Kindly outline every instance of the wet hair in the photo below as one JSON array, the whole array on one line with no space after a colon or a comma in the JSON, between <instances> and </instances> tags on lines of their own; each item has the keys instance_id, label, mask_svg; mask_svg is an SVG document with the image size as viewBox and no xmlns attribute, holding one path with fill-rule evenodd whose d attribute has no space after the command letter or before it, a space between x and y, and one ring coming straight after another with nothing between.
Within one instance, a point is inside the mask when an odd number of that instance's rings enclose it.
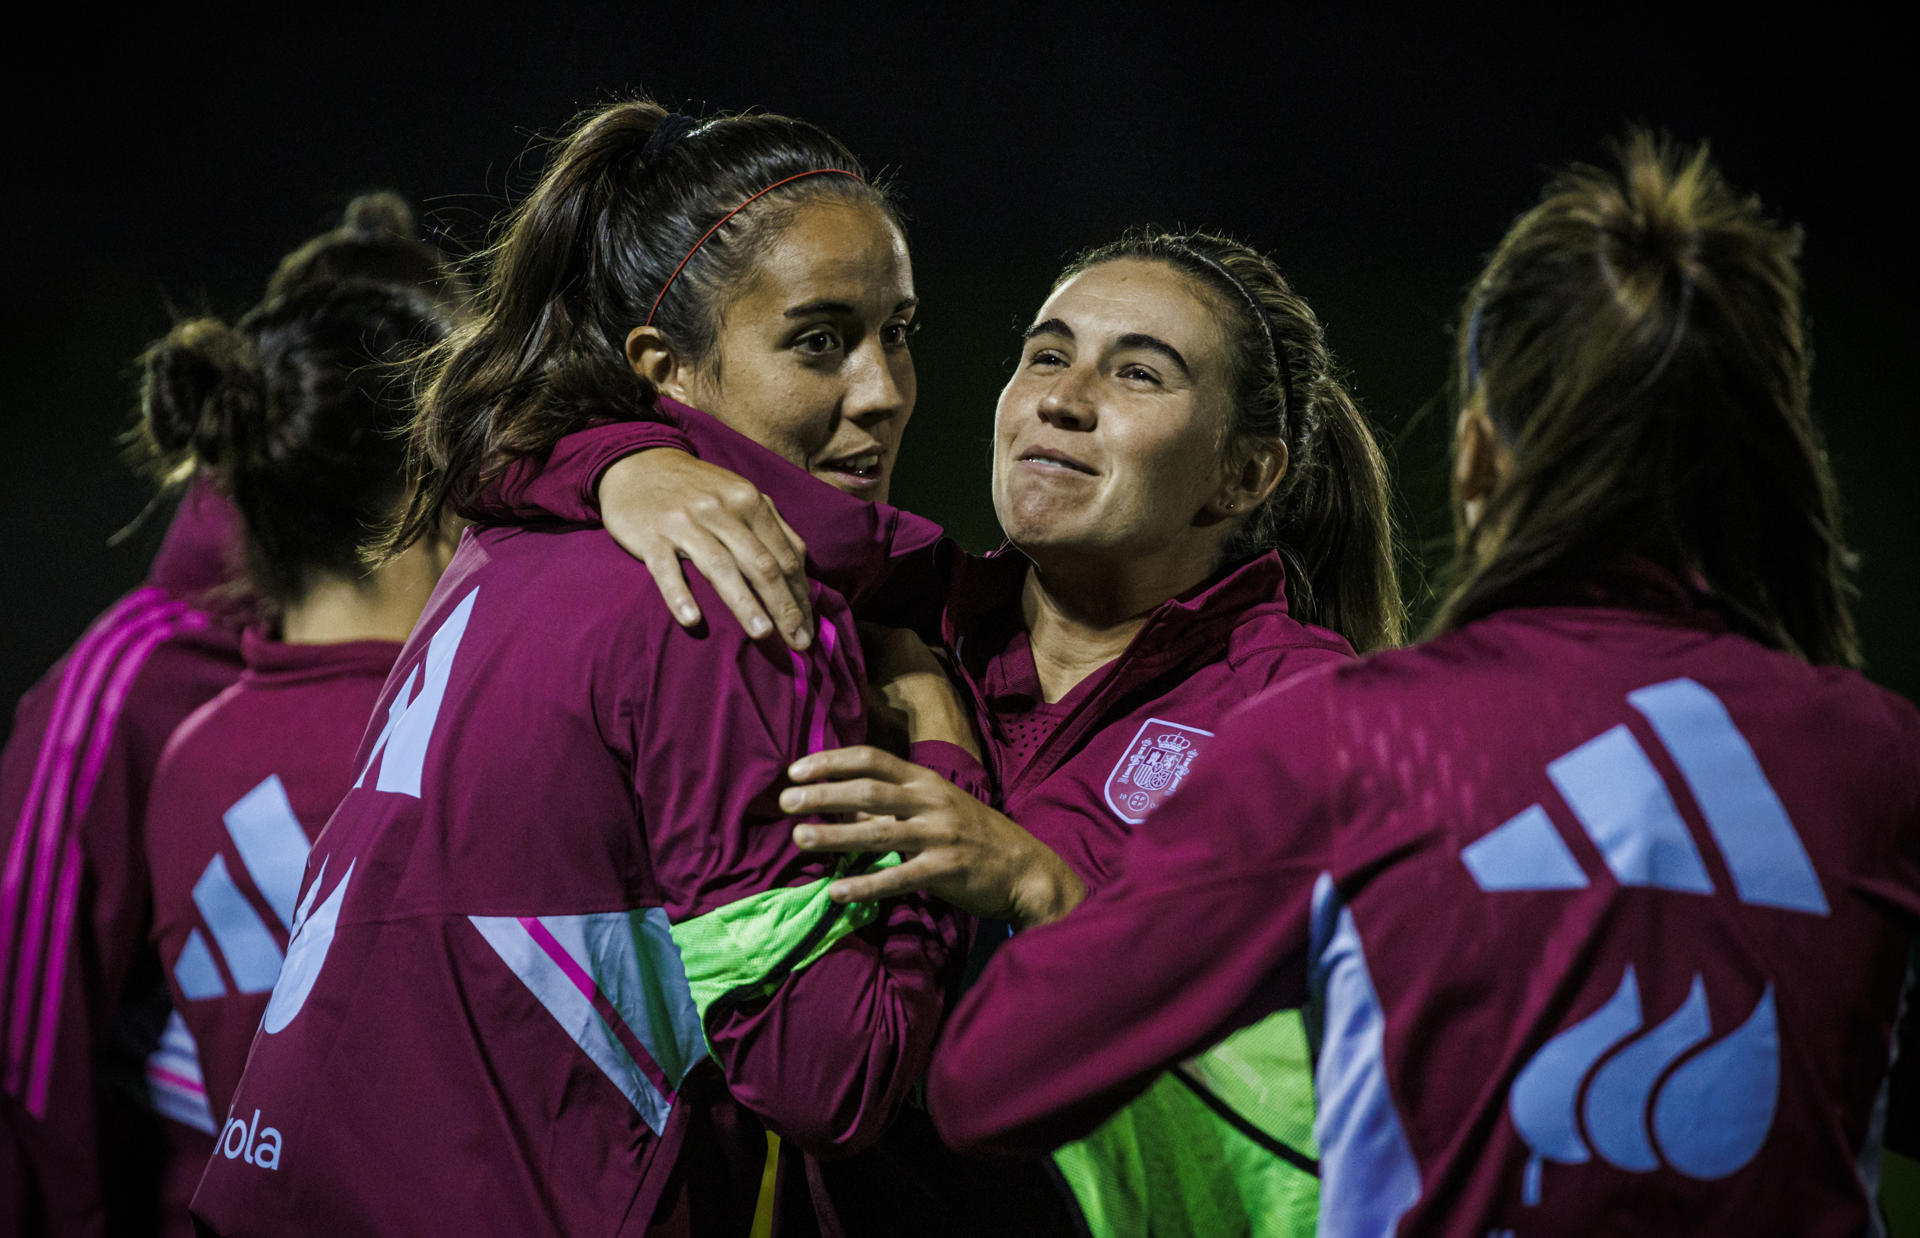
<instances>
[{"instance_id":1,"label":"wet hair","mask_svg":"<svg viewBox=\"0 0 1920 1238\"><path fill-rule=\"evenodd\" d=\"M1853 557L1841 539L1835 482L1809 411L1809 351L1801 302L1798 230L1769 220L1758 201L1732 190L1707 155L1636 131L1618 146L1616 168L1575 166L1557 175L1501 242L1462 308L1457 366L1462 399L1480 398L1512 461L1469 529L1456 497L1457 583L1434 622L1442 632L1506 607L1558 600L1631 558L1656 565L1678 583L1705 590L1742 632L1818 663L1859 665L1860 652L1848 604Z\"/></svg>"},{"instance_id":2,"label":"wet hair","mask_svg":"<svg viewBox=\"0 0 1920 1238\"><path fill-rule=\"evenodd\" d=\"M1252 440L1283 441L1289 454L1286 471L1272 494L1242 521L1226 545L1225 562L1238 563L1275 549L1286 563L1288 606L1294 617L1339 631L1360 652L1397 644L1403 637L1406 613L1397 577L1390 487L1386 461L1360 406L1342 379L1316 314L1264 255L1237 241L1204 232L1166 233L1141 230L1078 255L1061 275L1055 288L1091 267L1123 258L1159 262L1177 269L1208 290L1230 346L1234 414L1223 451Z\"/></svg>"},{"instance_id":3,"label":"wet hair","mask_svg":"<svg viewBox=\"0 0 1920 1238\"><path fill-rule=\"evenodd\" d=\"M393 194L355 200L342 226L305 244L280 265L268 298L231 325L213 316L182 321L143 353L137 443L157 472L176 477L204 471L232 498L242 517L248 573L262 596L281 605L296 601L324 574L358 579L366 570L361 546L393 516L406 492L404 428L411 414L410 392L397 364L444 336L457 312L459 284L435 249L413 238L411 209Z\"/></svg>"},{"instance_id":4,"label":"wet hair","mask_svg":"<svg viewBox=\"0 0 1920 1238\"><path fill-rule=\"evenodd\" d=\"M643 99L612 104L582 115L558 142L538 183L513 210L485 259L475 319L421 359L419 415L413 428L414 467L422 483L386 546L394 551L435 527L445 509L470 515L483 484L517 458L542 456L564 435L597 419L645 419L657 394L627 363L626 337L649 319L682 362L710 365L721 317L732 296L801 205L824 199L869 203L901 222L886 189L869 182L859 161L833 137L807 122L768 113L727 114L695 123ZM748 198L797 176L731 216ZM827 169L854 175L804 175Z\"/></svg>"}]
</instances>

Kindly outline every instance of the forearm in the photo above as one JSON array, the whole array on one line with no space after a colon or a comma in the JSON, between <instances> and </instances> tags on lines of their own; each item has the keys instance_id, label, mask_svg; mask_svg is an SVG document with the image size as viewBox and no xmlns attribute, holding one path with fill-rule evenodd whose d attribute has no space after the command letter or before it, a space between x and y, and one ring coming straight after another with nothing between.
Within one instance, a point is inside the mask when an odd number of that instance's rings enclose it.
<instances>
[{"instance_id":1,"label":"forearm","mask_svg":"<svg viewBox=\"0 0 1920 1238\"><path fill-rule=\"evenodd\" d=\"M600 524L598 488L608 469L628 456L657 448L671 448L695 454L691 441L681 428L667 420L606 422L563 436L543 460L523 459L512 462L497 483L487 490L473 515L513 523L555 520L575 524Z\"/></svg>"}]
</instances>

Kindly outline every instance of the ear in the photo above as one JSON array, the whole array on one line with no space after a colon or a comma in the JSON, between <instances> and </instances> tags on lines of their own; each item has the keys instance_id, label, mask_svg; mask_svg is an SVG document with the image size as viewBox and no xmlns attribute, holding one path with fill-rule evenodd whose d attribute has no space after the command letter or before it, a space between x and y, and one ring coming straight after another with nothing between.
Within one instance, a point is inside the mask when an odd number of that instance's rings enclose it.
<instances>
[{"instance_id":1,"label":"ear","mask_svg":"<svg viewBox=\"0 0 1920 1238\"><path fill-rule=\"evenodd\" d=\"M1272 493L1284 476L1289 462L1288 450L1283 440L1255 440L1243 449L1239 461L1229 472L1216 494L1210 498L1204 510L1216 520L1230 520L1246 516L1259 507Z\"/></svg>"},{"instance_id":2,"label":"ear","mask_svg":"<svg viewBox=\"0 0 1920 1238\"><path fill-rule=\"evenodd\" d=\"M691 367L683 363L658 329L650 326L639 326L630 331L625 343L625 353L632 371L647 381L661 394L685 404L699 405L692 388L694 375Z\"/></svg>"},{"instance_id":3,"label":"ear","mask_svg":"<svg viewBox=\"0 0 1920 1238\"><path fill-rule=\"evenodd\" d=\"M1478 524L1488 499L1511 467L1511 454L1485 409L1484 395L1477 391L1461 413L1456 433L1453 487L1465 524L1470 529Z\"/></svg>"}]
</instances>

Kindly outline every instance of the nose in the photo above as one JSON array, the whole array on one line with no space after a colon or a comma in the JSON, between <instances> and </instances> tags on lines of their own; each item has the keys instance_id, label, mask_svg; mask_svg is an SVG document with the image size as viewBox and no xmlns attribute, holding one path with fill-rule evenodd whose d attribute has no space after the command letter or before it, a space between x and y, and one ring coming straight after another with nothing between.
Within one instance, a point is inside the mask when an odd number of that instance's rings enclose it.
<instances>
[{"instance_id":1,"label":"nose","mask_svg":"<svg viewBox=\"0 0 1920 1238\"><path fill-rule=\"evenodd\" d=\"M1090 372L1077 364L1057 375L1041 394L1037 407L1038 414L1043 421L1060 429L1084 431L1091 430L1097 422L1096 404L1090 386Z\"/></svg>"},{"instance_id":2,"label":"nose","mask_svg":"<svg viewBox=\"0 0 1920 1238\"><path fill-rule=\"evenodd\" d=\"M890 352L871 338L849 358L847 392L843 407L846 416L863 426L910 414L915 390L913 363L910 352Z\"/></svg>"}]
</instances>

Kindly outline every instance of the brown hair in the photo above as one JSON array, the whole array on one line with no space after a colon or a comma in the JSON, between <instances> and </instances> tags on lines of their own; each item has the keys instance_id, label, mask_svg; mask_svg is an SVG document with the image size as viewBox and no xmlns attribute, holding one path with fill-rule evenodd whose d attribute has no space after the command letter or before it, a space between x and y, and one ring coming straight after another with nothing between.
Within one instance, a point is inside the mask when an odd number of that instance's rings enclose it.
<instances>
[{"instance_id":1,"label":"brown hair","mask_svg":"<svg viewBox=\"0 0 1920 1238\"><path fill-rule=\"evenodd\" d=\"M1457 365L1463 399L1479 395L1512 460L1470 529L1456 500L1457 583L1433 622L1443 632L1503 608L1561 597L1627 556L1651 561L1680 581L1703 585L1742 632L1818 663L1858 665L1860 654L1847 599L1853 558L1840 538L1836 487L1808 406L1809 354L1801 305L1798 230L1771 222L1756 200L1736 193L1709 162L1705 146L1689 151L1636 131L1618 148L1618 169L1575 166L1559 174L1503 239L1463 307Z\"/></svg>"},{"instance_id":2,"label":"brown hair","mask_svg":"<svg viewBox=\"0 0 1920 1238\"><path fill-rule=\"evenodd\" d=\"M612 104L583 115L559 141L538 184L510 213L499 239L486 254L475 318L421 359L419 413L412 430L413 466L421 484L383 549L396 551L436 527L444 510L473 515L483 485L515 458L543 456L560 437L597 419L645 419L656 394L629 366L624 349L630 331L650 320L683 359L699 362L710 354L727 297L803 202L827 197L870 202L900 222L886 190L868 182L857 159L833 137L807 122L767 113L729 115L696 122L643 99ZM751 196L796 175L705 239L700 239ZM852 176L801 174L832 169Z\"/></svg>"},{"instance_id":3,"label":"brown hair","mask_svg":"<svg viewBox=\"0 0 1920 1238\"><path fill-rule=\"evenodd\" d=\"M464 290L437 248L417 238L412 209L398 196L383 192L355 199L340 226L309 241L283 260L264 301L231 325L212 316L183 320L141 355L140 418L130 437L138 461L168 484L197 473L209 474L240 511L248 575L266 599L283 605L301 598L322 575L358 578L366 571L361 544L392 519L405 491L405 450L400 434L413 410L399 365L446 335L459 311Z\"/></svg>"},{"instance_id":4,"label":"brown hair","mask_svg":"<svg viewBox=\"0 0 1920 1238\"><path fill-rule=\"evenodd\" d=\"M1172 266L1213 292L1232 349L1235 415L1229 442L1254 438L1284 441L1288 452L1287 471L1269 498L1245 519L1226 547L1226 561L1240 563L1272 548L1286 561L1289 610L1296 618L1334 629L1362 652L1399 643L1404 633L1405 609L1397 578L1390 487L1385 459L1356 400L1344 385L1318 318L1267 257L1239 242L1204 232L1173 234L1141 230L1077 256L1054 287L1095 265L1120 259L1150 260Z\"/></svg>"}]
</instances>

